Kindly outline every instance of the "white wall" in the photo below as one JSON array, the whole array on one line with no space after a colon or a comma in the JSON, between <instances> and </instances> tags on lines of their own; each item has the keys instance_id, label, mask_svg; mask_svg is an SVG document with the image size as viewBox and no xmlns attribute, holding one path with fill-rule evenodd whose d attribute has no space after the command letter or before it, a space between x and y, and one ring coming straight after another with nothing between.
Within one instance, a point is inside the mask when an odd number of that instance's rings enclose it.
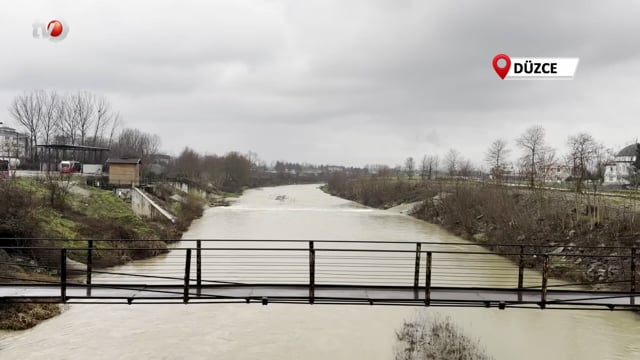
<instances>
[{"instance_id":1,"label":"white wall","mask_svg":"<svg viewBox=\"0 0 640 360\"><path fill-rule=\"evenodd\" d=\"M131 192L131 199L132 209L136 214L147 217L152 218L165 218L175 223L175 217L168 212L157 204L147 195L143 191L139 189L134 187Z\"/></svg>"}]
</instances>

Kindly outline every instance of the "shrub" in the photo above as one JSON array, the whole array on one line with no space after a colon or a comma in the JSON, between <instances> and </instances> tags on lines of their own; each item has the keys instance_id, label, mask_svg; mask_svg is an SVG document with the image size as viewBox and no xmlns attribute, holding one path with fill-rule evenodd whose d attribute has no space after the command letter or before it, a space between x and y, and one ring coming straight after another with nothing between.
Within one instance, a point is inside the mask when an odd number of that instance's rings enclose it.
<instances>
[{"instance_id":1,"label":"shrub","mask_svg":"<svg viewBox=\"0 0 640 360\"><path fill-rule=\"evenodd\" d=\"M0 303L0 329L5 330L23 330L37 325L40 321L48 319L59 314L60 314L60 306L56 304L41 303L39 304L24 303L6 304Z\"/></svg>"},{"instance_id":2,"label":"shrub","mask_svg":"<svg viewBox=\"0 0 640 360\"><path fill-rule=\"evenodd\" d=\"M424 359L435 360L486 360L491 359L480 346L478 342L473 340L462 333L460 329L448 318L435 317L431 318L422 316L413 321L405 321L401 329L396 332L396 339L395 360L420 360Z\"/></svg>"},{"instance_id":3,"label":"shrub","mask_svg":"<svg viewBox=\"0 0 640 360\"><path fill-rule=\"evenodd\" d=\"M14 180L9 181L0 181L0 237L32 237L34 228L37 221L34 215L34 211L39 205L37 200L32 192L19 186Z\"/></svg>"},{"instance_id":4,"label":"shrub","mask_svg":"<svg viewBox=\"0 0 640 360\"><path fill-rule=\"evenodd\" d=\"M196 195L192 194L188 194L180 204L180 209L178 212L178 218L177 225L179 229L183 231L187 229L193 220L202 216L204 211L204 207L205 201Z\"/></svg>"}]
</instances>

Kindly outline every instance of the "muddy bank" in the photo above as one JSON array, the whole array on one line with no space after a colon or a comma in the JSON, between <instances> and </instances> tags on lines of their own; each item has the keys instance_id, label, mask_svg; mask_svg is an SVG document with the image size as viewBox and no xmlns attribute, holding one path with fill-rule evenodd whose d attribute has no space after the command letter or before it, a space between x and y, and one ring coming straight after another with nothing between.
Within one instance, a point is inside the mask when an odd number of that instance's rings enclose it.
<instances>
[{"instance_id":1,"label":"muddy bank","mask_svg":"<svg viewBox=\"0 0 640 360\"><path fill-rule=\"evenodd\" d=\"M0 183L0 195L4 200L0 206L0 274L3 283L26 283L36 281L57 282L60 270L60 254L50 248L67 248L68 264L73 263L83 271L87 258L88 239L94 240L93 263L94 268L102 268L159 255L168 252L168 243L181 238L181 234L187 230L192 221L202 215L206 200L187 194L181 194L177 200L170 200L176 193L166 192L167 199L165 203L177 218L175 222L142 218L133 212L130 204L112 192L82 185L66 179L14 179ZM24 329L59 313L55 304L4 304L0 309L0 329Z\"/></svg>"},{"instance_id":2,"label":"muddy bank","mask_svg":"<svg viewBox=\"0 0 640 360\"><path fill-rule=\"evenodd\" d=\"M640 246L640 217L636 211L635 204L619 202L596 194L580 194L542 190L512 189L491 184L456 182L418 182L399 184L389 180L369 179L355 179L338 184L337 188L326 187L327 192L370 206L385 208L399 201L408 202L422 202L412 212L412 216L441 226L458 236L482 244L496 253L510 253L519 252L519 245L533 245L538 248L524 246L525 254L536 251L550 254L549 272L552 276L576 284L627 290L630 288L631 270L630 247ZM525 257L525 265L530 268L542 269L542 257ZM508 256L515 261L519 258L515 255ZM636 275L636 287L640 284Z\"/></svg>"}]
</instances>

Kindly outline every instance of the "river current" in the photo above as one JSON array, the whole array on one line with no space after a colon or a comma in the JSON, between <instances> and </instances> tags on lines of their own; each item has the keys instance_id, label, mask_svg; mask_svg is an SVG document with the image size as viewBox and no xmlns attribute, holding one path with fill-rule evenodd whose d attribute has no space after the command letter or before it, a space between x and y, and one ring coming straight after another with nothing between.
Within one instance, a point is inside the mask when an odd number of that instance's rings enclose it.
<instances>
[{"instance_id":1,"label":"river current","mask_svg":"<svg viewBox=\"0 0 640 360\"><path fill-rule=\"evenodd\" d=\"M0 359L363 359L392 359L396 331L407 320L426 314L450 317L468 335L478 340L488 353L498 359L640 359L640 317L630 313L601 311L578 311L465 308L427 308L374 306L218 304L171 305L97 305L76 304L67 305L63 314L26 331L0 333ZM212 238L239 239L369 240L459 242L463 241L438 227L415 219L393 210L376 210L325 194L315 185L294 185L249 190L230 207L209 208L183 236L183 240ZM144 265L162 268L171 256L143 260Z\"/></svg>"}]
</instances>

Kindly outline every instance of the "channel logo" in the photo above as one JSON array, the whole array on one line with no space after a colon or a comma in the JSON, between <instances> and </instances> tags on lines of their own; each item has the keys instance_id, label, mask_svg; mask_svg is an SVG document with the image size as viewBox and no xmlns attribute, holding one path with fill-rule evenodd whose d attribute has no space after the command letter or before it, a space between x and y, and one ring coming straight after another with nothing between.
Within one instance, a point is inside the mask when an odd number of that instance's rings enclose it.
<instances>
[{"instance_id":1,"label":"channel logo","mask_svg":"<svg viewBox=\"0 0 640 360\"><path fill-rule=\"evenodd\" d=\"M34 22L32 25L32 36L36 39L48 39L52 41L60 41L66 38L67 34L68 36L69 27L67 23L60 20L54 19L46 23L42 22Z\"/></svg>"},{"instance_id":2,"label":"channel logo","mask_svg":"<svg viewBox=\"0 0 640 360\"><path fill-rule=\"evenodd\" d=\"M493 59L492 63L494 70L501 79L506 80L524 80L547 79L562 79L569 80L573 79L579 62L579 58L523 58L525 57L512 58L505 54L498 54Z\"/></svg>"}]
</instances>

